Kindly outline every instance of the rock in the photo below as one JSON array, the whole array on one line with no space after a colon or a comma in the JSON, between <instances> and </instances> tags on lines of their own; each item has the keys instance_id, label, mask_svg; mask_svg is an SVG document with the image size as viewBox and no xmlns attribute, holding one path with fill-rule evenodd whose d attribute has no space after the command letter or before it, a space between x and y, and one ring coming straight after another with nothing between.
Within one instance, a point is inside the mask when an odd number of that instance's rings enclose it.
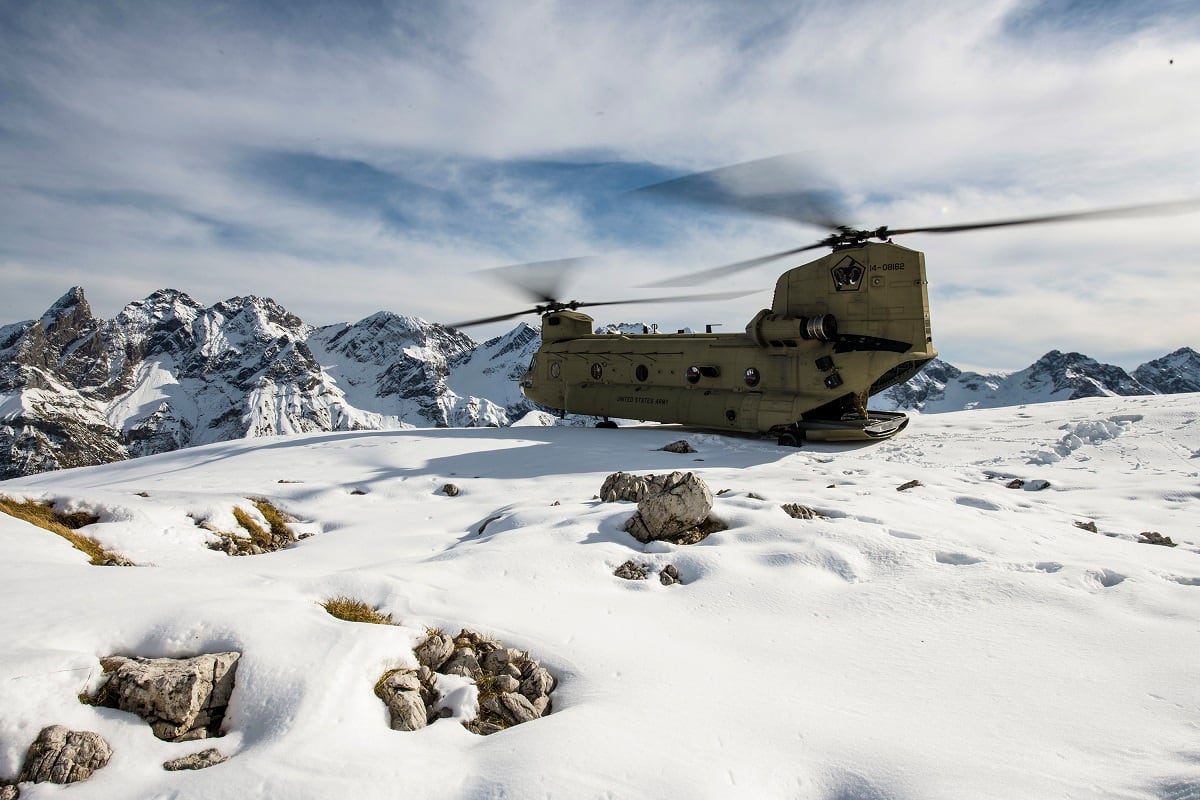
<instances>
[{"instance_id":1,"label":"rock","mask_svg":"<svg viewBox=\"0 0 1200 800\"><path fill-rule=\"evenodd\" d=\"M654 475L646 475L642 476L621 472L617 472L607 476L601 487L599 498L602 502L615 502L619 501L638 502L648 494L658 489L661 485L660 479Z\"/></svg>"},{"instance_id":2,"label":"rock","mask_svg":"<svg viewBox=\"0 0 1200 800\"><path fill-rule=\"evenodd\" d=\"M1007 484L1006 483L1006 488L1013 489L1019 489L1023 488L1025 484L1024 480L1017 478L1015 478Z\"/></svg>"},{"instance_id":3,"label":"rock","mask_svg":"<svg viewBox=\"0 0 1200 800\"><path fill-rule=\"evenodd\" d=\"M1049 481L1041 479L1035 479L1026 482L1022 488L1026 491L1041 491L1051 486Z\"/></svg>"},{"instance_id":4,"label":"rock","mask_svg":"<svg viewBox=\"0 0 1200 800\"><path fill-rule=\"evenodd\" d=\"M825 519L824 515L809 507L799 504L792 503L785 504L781 507L783 511L793 518L802 520Z\"/></svg>"},{"instance_id":5,"label":"rock","mask_svg":"<svg viewBox=\"0 0 1200 800\"><path fill-rule=\"evenodd\" d=\"M510 693L519 691L521 685L519 679L506 674L496 675L493 681L493 685L498 692L505 693Z\"/></svg>"},{"instance_id":6,"label":"rock","mask_svg":"<svg viewBox=\"0 0 1200 800\"><path fill-rule=\"evenodd\" d=\"M19 778L22 782L69 784L87 779L94 771L104 767L112 755L112 748L99 734L88 731L72 731L61 725L50 725L41 731L27 753Z\"/></svg>"},{"instance_id":7,"label":"rock","mask_svg":"<svg viewBox=\"0 0 1200 800\"><path fill-rule=\"evenodd\" d=\"M389 673L377 684L375 692L386 705L390 713L389 725L392 730L411 731L425 727L429 721L428 708L421 692L422 685L415 672L401 669Z\"/></svg>"},{"instance_id":8,"label":"rock","mask_svg":"<svg viewBox=\"0 0 1200 800\"><path fill-rule=\"evenodd\" d=\"M220 736L220 728L233 691L239 652L224 652L183 659L162 658L158 659L111 657L102 660L105 671L112 674L98 696L98 703L137 714L149 723L158 738L170 741L181 741Z\"/></svg>"},{"instance_id":9,"label":"rock","mask_svg":"<svg viewBox=\"0 0 1200 800\"><path fill-rule=\"evenodd\" d=\"M1094 533L1098 532L1097 524L1093 521L1074 521L1074 525L1078 528Z\"/></svg>"},{"instance_id":10,"label":"rock","mask_svg":"<svg viewBox=\"0 0 1200 800\"><path fill-rule=\"evenodd\" d=\"M447 634L439 632L431 632L426 638L413 649L419 663L433 670L438 670L450 657L454 651L453 640Z\"/></svg>"},{"instance_id":11,"label":"rock","mask_svg":"<svg viewBox=\"0 0 1200 800\"><path fill-rule=\"evenodd\" d=\"M439 672L450 675L459 675L463 677L474 678L482 671L475 650L470 647L458 647L446 662L440 667Z\"/></svg>"},{"instance_id":12,"label":"rock","mask_svg":"<svg viewBox=\"0 0 1200 800\"><path fill-rule=\"evenodd\" d=\"M554 687L555 681L549 671L539 666L535 666L520 684L520 694L531 701L537 698L548 696Z\"/></svg>"},{"instance_id":13,"label":"rock","mask_svg":"<svg viewBox=\"0 0 1200 800\"><path fill-rule=\"evenodd\" d=\"M513 659L512 652L507 648L497 647L481 654L479 661L481 669L485 672L492 675L499 675L506 674L506 671Z\"/></svg>"},{"instance_id":14,"label":"rock","mask_svg":"<svg viewBox=\"0 0 1200 800\"><path fill-rule=\"evenodd\" d=\"M536 711L529 700L520 694L508 693L500 693L487 698L481 705L481 710L488 712L497 716L510 726L524 723L539 718L540 714Z\"/></svg>"},{"instance_id":15,"label":"rock","mask_svg":"<svg viewBox=\"0 0 1200 800\"><path fill-rule=\"evenodd\" d=\"M712 506L713 498L706 484L692 473L674 472L667 476L661 491L645 496L638 504L638 510L623 528L642 543L658 540L674 541L696 529L708 519Z\"/></svg>"},{"instance_id":16,"label":"rock","mask_svg":"<svg viewBox=\"0 0 1200 800\"><path fill-rule=\"evenodd\" d=\"M698 452L685 440L679 440L668 444L659 449L663 451L680 454L688 454Z\"/></svg>"},{"instance_id":17,"label":"rock","mask_svg":"<svg viewBox=\"0 0 1200 800\"><path fill-rule=\"evenodd\" d=\"M647 577L647 572L644 566L640 566L630 559L622 564L612 573L617 577L627 580L645 580Z\"/></svg>"},{"instance_id":18,"label":"rock","mask_svg":"<svg viewBox=\"0 0 1200 800\"><path fill-rule=\"evenodd\" d=\"M665 586L681 583L677 568L671 564L667 564L660 573L660 582Z\"/></svg>"},{"instance_id":19,"label":"rock","mask_svg":"<svg viewBox=\"0 0 1200 800\"><path fill-rule=\"evenodd\" d=\"M920 481L916 480L911 480L895 488L898 491L904 491L924 485Z\"/></svg>"},{"instance_id":20,"label":"rock","mask_svg":"<svg viewBox=\"0 0 1200 800\"><path fill-rule=\"evenodd\" d=\"M0 800L17 800L20 796L20 788L15 784L0 784Z\"/></svg>"},{"instance_id":21,"label":"rock","mask_svg":"<svg viewBox=\"0 0 1200 800\"><path fill-rule=\"evenodd\" d=\"M1158 532L1152 531L1139 533L1139 543L1143 543L1173 547L1177 546L1177 543L1173 542L1170 537L1165 537Z\"/></svg>"},{"instance_id":22,"label":"rock","mask_svg":"<svg viewBox=\"0 0 1200 800\"><path fill-rule=\"evenodd\" d=\"M452 483L447 483L441 487L440 492L449 497L454 497L459 496L460 490L458 486Z\"/></svg>"},{"instance_id":23,"label":"rock","mask_svg":"<svg viewBox=\"0 0 1200 800\"><path fill-rule=\"evenodd\" d=\"M207 768L224 762L229 758L215 748L210 748L197 753L167 761L163 763L163 768L168 771L195 770Z\"/></svg>"}]
</instances>

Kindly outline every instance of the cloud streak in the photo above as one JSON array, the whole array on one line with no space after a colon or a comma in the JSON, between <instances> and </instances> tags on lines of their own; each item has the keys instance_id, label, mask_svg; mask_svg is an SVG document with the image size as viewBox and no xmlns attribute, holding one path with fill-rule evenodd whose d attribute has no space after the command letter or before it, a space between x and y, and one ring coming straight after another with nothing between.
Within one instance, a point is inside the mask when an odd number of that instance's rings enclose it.
<instances>
[{"instance_id":1,"label":"cloud streak","mask_svg":"<svg viewBox=\"0 0 1200 800\"><path fill-rule=\"evenodd\" d=\"M678 175L785 152L805 152L845 191L855 224L917 227L1200 195L1200 113L1191 102L1200 79L1200 13L1188 3L1106 2L1086 13L1073 0L997 0L953 9L928 0L837 3L678 2L115 4L34 4L0 10L0 266L3 322L36 316L71 283L82 283L103 315L163 285L182 289L209 303L236 294L269 294L314 324L358 318L382 308L444 321L503 312L508 297L470 273L491 265L604 253L606 268L580 276L572 297L600 301L651 279L797 246L821 238L822 230L687 207L631 203L627 190ZM1200 340L1200 328L1179 301L1200 288L1191 254L1200 250L1200 219L1168 218L946 236L913 235L902 243L928 252L936 342L949 359L1017 369L1052 347L1074 347L1125 364ZM668 329L717 321L734 330L770 300L764 295L709 305L636 309ZM730 288L773 285L776 269L762 266Z\"/></svg>"}]
</instances>

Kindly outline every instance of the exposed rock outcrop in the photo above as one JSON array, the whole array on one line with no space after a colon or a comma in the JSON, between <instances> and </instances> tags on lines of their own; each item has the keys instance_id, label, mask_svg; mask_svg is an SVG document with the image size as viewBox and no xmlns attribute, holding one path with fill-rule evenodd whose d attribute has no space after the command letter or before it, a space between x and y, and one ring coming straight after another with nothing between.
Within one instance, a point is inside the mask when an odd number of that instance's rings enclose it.
<instances>
[{"instance_id":1,"label":"exposed rock outcrop","mask_svg":"<svg viewBox=\"0 0 1200 800\"><path fill-rule=\"evenodd\" d=\"M112 754L112 749L105 739L96 733L88 731L72 731L61 725L52 725L43 729L28 751L19 778L22 782L70 784L84 780L107 764Z\"/></svg>"},{"instance_id":2,"label":"exposed rock outcrop","mask_svg":"<svg viewBox=\"0 0 1200 800\"><path fill-rule=\"evenodd\" d=\"M96 699L96 703L137 714L149 723L158 739L178 742L222 736L221 727L234 687L239 652L223 652L182 659L161 658L153 659L112 656L101 661L109 677Z\"/></svg>"},{"instance_id":3,"label":"exposed rock outcrop","mask_svg":"<svg viewBox=\"0 0 1200 800\"><path fill-rule=\"evenodd\" d=\"M723 523L711 514L713 499L711 492L705 482L692 473L673 472L661 479L649 475L644 495L638 502L638 510L622 527L640 542L665 541L681 544L693 544L715 531L725 529ZM616 484L615 475L605 481L606 487L611 479Z\"/></svg>"}]
</instances>

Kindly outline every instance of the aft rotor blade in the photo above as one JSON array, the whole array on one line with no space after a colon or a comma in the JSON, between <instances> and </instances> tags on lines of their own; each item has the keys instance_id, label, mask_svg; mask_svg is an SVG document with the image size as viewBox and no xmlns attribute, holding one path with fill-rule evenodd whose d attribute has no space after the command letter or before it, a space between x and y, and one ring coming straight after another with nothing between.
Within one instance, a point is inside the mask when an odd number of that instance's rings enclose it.
<instances>
[{"instance_id":1,"label":"aft rotor blade","mask_svg":"<svg viewBox=\"0 0 1200 800\"><path fill-rule=\"evenodd\" d=\"M735 210L808 224L825 229L835 229L845 224L848 217L842 192L832 188L820 189L807 188L819 182L814 168L799 155L791 154L766 158L693 174L632 190L630 195L648 198L662 199Z\"/></svg>"},{"instance_id":2,"label":"aft rotor blade","mask_svg":"<svg viewBox=\"0 0 1200 800\"><path fill-rule=\"evenodd\" d=\"M562 294L562 285L567 274L594 260L590 256L560 259L507 265L481 270L476 274L483 274L515 287L537 302L552 302Z\"/></svg>"},{"instance_id":3,"label":"aft rotor blade","mask_svg":"<svg viewBox=\"0 0 1200 800\"><path fill-rule=\"evenodd\" d=\"M803 252L828 246L827 242L823 241L801 247L778 252L742 261L735 262L664 280L641 285L646 288L655 288L694 285L707 282L771 262L783 258Z\"/></svg>"},{"instance_id":4,"label":"aft rotor blade","mask_svg":"<svg viewBox=\"0 0 1200 800\"><path fill-rule=\"evenodd\" d=\"M1189 200L1127 206L1018 218L953 225L933 226L898 229L886 228L880 230L888 236L925 232L948 233L1000 227L1041 224L1092 219L1111 219L1159 216L1192 212L1200 209L1200 198Z\"/></svg>"}]
</instances>

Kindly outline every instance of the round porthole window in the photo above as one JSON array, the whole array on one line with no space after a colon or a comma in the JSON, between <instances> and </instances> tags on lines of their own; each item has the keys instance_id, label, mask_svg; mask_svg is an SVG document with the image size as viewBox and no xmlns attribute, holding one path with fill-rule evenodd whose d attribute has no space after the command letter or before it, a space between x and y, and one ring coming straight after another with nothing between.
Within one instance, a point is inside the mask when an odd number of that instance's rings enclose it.
<instances>
[{"instance_id":1,"label":"round porthole window","mask_svg":"<svg viewBox=\"0 0 1200 800\"><path fill-rule=\"evenodd\" d=\"M593 380L600 380L604 371L600 363L593 363L590 369L590 373Z\"/></svg>"},{"instance_id":2,"label":"round porthole window","mask_svg":"<svg viewBox=\"0 0 1200 800\"><path fill-rule=\"evenodd\" d=\"M648 368L644 365L638 365L635 370L635 376L638 381L643 382L647 380L649 375Z\"/></svg>"},{"instance_id":3,"label":"round porthole window","mask_svg":"<svg viewBox=\"0 0 1200 800\"><path fill-rule=\"evenodd\" d=\"M685 377L688 383L695 384L700 380L701 372L699 368L695 366L691 366L686 370Z\"/></svg>"},{"instance_id":4,"label":"round porthole window","mask_svg":"<svg viewBox=\"0 0 1200 800\"><path fill-rule=\"evenodd\" d=\"M749 367L744 372L744 381L747 386L754 387L760 383L761 377L759 370L753 367Z\"/></svg>"}]
</instances>

